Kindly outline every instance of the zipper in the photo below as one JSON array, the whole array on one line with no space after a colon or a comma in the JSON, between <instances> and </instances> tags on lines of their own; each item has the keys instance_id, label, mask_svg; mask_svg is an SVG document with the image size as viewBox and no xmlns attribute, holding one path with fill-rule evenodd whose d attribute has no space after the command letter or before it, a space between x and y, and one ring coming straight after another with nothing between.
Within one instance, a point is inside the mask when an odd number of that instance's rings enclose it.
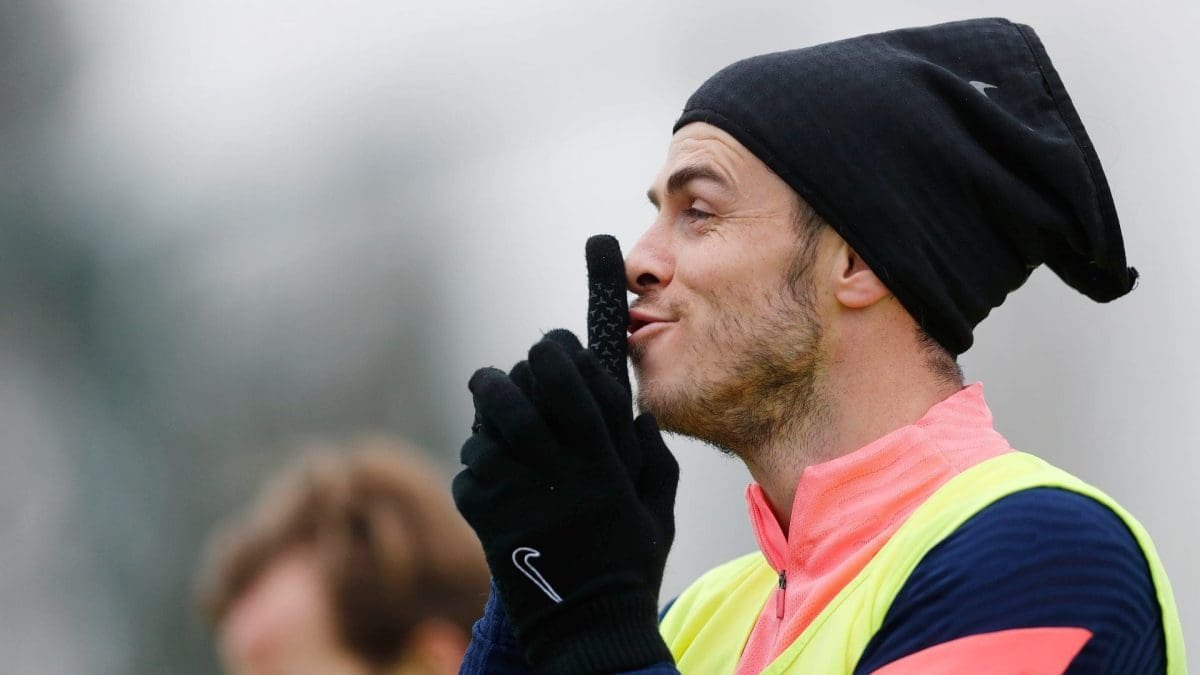
<instances>
[{"instance_id":1,"label":"zipper","mask_svg":"<svg viewBox=\"0 0 1200 675\"><path fill-rule=\"evenodd\" d=\"M786 584L786 569L779 571L778 585L776 607L777 619L781 619L784 617Z\"/></svg>"}]
</instances>

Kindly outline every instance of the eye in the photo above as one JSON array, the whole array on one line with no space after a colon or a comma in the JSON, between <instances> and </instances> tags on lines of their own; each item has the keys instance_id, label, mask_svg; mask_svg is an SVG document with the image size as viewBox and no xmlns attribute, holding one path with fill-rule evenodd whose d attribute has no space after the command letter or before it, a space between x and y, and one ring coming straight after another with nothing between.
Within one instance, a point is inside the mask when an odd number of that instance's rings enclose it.
<instances>
[{"instance_id":1,"label":"eye","mask_svg":"<svg viewBox=\"0 0 1200 675\"><path fill-rule=\"evenodd\" d=\"M689 219L698 220L704 220L712 217L712 214L699 208L694 203L693 205L683 210L683 215Z\"/></svg>"}]
</instances>

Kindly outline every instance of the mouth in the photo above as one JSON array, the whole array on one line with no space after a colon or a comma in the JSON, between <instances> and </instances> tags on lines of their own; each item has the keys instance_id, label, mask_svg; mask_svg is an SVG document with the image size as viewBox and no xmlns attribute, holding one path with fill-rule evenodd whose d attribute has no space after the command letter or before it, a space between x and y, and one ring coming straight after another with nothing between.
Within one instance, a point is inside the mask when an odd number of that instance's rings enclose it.
<instances>
[{"instance_id":1,"label":"mouth","mask_svg":"<svg viewBox=\"0 0 1200 675\"><path fill-rule=\"evenodd\" d=\"M628 329L630 342L646 339L675 322L675 320L654 315L648 312L637 310L631 310L629 317L629 324Z\"/></svg>"}]
</instances>

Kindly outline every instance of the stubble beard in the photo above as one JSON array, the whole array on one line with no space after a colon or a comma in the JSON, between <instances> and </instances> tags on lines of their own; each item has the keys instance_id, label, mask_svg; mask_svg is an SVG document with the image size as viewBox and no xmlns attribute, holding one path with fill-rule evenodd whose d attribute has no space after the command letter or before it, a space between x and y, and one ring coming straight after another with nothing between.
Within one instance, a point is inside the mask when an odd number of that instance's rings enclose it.
<instances>
[{"instance_id":1,"label":"stubble beard","mask_svg":"<svg viewBox=\"0 0 1200 675\"><path fill-rule=\"evenodd\" d=\"M765 316L744 317L727 308L715 307L722 322L712 327L705 344L717 346L715 360L725 365L716 376L703 380L696 379L670 386L643 381L638 394L638 409L654 414L661 429L697 438L750 463L770 462L762 454L766 448L776 447L778 439L789 438L801 443L815 442L829 409L821 388L823 331L804 289L783 286ZM631 354L636 365L642 356L638 349ZM699 344L688 347L699 358Z\"/></svg>"}]
</instances>

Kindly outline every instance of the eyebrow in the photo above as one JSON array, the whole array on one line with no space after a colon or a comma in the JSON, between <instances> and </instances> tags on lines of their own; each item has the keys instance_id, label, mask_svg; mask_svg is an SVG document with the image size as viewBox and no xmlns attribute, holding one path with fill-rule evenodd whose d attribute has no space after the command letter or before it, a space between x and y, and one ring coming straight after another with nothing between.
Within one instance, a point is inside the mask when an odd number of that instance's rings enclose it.
<instances>
[{"instance_id":1,"label":"eyebrow","mask_svg":"<svg viewBox=\"0 0 1200 675\"><path fill-rule=\"evenodd\" d=\"M708 180L715 183L724 190L729 190L729 184L723 176L708 165L688 165L677 170L667 179L666 190L668 195L681 191L689 183L696 180ZM653 187L647 191L647 198L656 208L660 208L660 201Z\"/></svg>"}]
</instances>

